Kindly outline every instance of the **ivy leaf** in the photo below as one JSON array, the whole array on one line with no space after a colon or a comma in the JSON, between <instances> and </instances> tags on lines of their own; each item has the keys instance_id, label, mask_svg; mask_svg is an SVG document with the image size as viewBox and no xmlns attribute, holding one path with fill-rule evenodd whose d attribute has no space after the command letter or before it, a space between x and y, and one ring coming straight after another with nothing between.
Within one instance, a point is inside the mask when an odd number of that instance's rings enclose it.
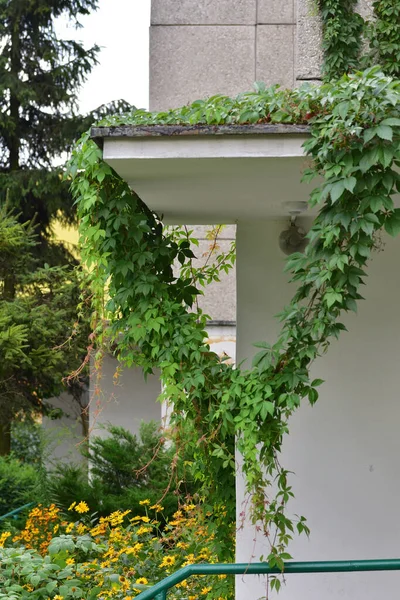
<instances>
[{"instance_id":1,"label":"ivy leaf","mask_svg":"<svg viewBox=\"0 0 400 600\"><path fill-rule=\"evenodd\" d=\"M260 412L261 420L265 420L268 414L272 416L273 416L275 407L273 403L269 401L264 401L261 408Z\"/></svg>"},{"instance_id":2,"label":"ivy leaf","mask_svg":"<svg viewBox=\"0 0 400 600\"><path fill-rule=\"evenodd\" d=\"M385 222L384 226L387 233L393 237L396 237L400 231L400 209L395 209L391 215L385 220Z\"/></svg>"},{"instance_id":3,"label":"ivy leaf","mask_svg":"<svg viewBox=\"0 0 400 600\"><path fill-rule=\"evenodd\" d=\"M382 139L392 141L393 137L393 131L391 127L387 125L379 125L377 128L377 135Z\"/></svg>"},{"instance_id":4,"label":"ivy leaf","mask_svg":"<svg viewBox=\"0 0 400 600\"><path fill-rule=\"evenodd\" d=\"M336 109L337 113L339 114L342 119L345 119L348 114L350 105L350 103L346 101L344 101L339 104Z\"/></svg>"},{"instance_id":5,"label":"ivy leaf","mask_svg":"<svg viewBox=\"0 0 400 600\"><path fill-rule=\"evenodd\" d=\"M355 177L351 176L343 180L344 185L347 190L352 193L357 183L357 179Z\"/></svg>"},{"instance_id":6,"label":"ivy leaf","mask_svg":"<svg viewBox=\"0 0 400 600\"><path fill-rule=\"evenodd\" d=\"M370 128L364 131L364 139L365 143L368 143L377 133L377 128L375 127L371 128Z\"/></svg>"},{"instance_id":7,"label":"ivy leaf","mask_svg":"<svg viewBox=\"0 0 400 600\"><path fill-rule=\"evenodd\" d=\"M341 302L342 300L342 295L331 288L326 291L324 298L326 303L328 307L329 308L330 308L337 302Z\"/></svg>"},{"instance_id":8,"label":"ivy leaf","mask_svg":"<svg viewBox=\"0 0 400 600\"><path fill-rule=\"evenodd\" d=\"M380 124L380 125L395 126L399 126L400 128L400 119L398 118L387 118L383 120L382 120Z\"/></svg>"},{"instance_id":9,"label":"ivy leaf","mask_svg":"<svg viewBox=\"0 0 400 600\"><path fill-rule=\"evenodd\" d=\"M379 148L376 146L366 153L362 158L360 162L360 168L362 172L364 172L368 171L371 167L377 163L379 154Z\"/></svg>"},{"instance_id":10,"label":"ivy leaf","mask_svg":"<svg viewBox=\"0 0 400 600\"><path fill-rule=\"evenodd\" d=\"M339 180L333 184L331 190L330 189L330 194L332 202L336 202L342 195L346 188L344 180Z\"/></svg>"}]
</instances>

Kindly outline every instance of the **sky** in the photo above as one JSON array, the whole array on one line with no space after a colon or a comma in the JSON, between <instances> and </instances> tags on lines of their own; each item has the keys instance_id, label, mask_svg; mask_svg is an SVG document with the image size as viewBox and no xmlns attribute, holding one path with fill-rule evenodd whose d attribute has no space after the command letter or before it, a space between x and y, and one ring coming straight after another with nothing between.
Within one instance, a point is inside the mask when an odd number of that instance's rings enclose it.
<instances>
[{"instance_id":1,"label":"sky","mask_svg":"<svg viewBox=\"0 0 400 600\"><path fill-rule=\"evenodd\" d=\"M58 34L65 38L80 40L87 48L96 43L103 48L98 55L99 63L90 74L79 95L80 110L84 113L113 100L123 99L139 108L148 108L149 46L150 0L99 0L99 10L79 20L84 27L77 30L67 24L67 19L59 19L56 28Z\"/></svg>"}]
</instances>

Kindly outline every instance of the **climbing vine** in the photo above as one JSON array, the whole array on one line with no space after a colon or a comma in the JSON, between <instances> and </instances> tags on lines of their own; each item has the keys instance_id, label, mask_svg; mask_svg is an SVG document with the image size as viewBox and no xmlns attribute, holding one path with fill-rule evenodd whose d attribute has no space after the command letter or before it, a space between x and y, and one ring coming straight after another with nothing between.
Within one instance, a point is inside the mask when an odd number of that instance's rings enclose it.
<instances>
[{"instance_id":1,"label":"climbing vine","mask_svg":"<svg viewBox=\"0 0 400 600\"><path fill-rule=\"evenodd\" d=\"M317 0L322 22L322 43L324 54L324 60L322 72L325 79L332 80L359 68L379 64L384 72L388 75L399 77L400 73L400 3L396 0L375 0L372 5L373 13L371 20L365 21L356 11L358 0Z\"/></svg>"},{"instance_id":2,"label":"climbing vine","mask_svg":"<svg viewBox=\"0 0 400 600\"><path fill-rule=\"evenodd\" d=\"M374 20L369 27L369 39L373 58L375 62L380 64L385 73L396 77L400 77L400 3L396 0L378 0L373 3Z\"/></svg>"},{"instance_id":3,"label":"climbing vine","mask_svg":"<svg viewBox=\"0 0 400 600\"><path fill-rule=\"evenodd\" d=\"M400 231L400 210L394 207L392 195L400 190L400 177L395 168L400 166L400 84L373 68L318 87L308 86L290 91L262 87L234 99L217 96L168 113L151 114L139 111L101 123L105 126L123 123L148 126L153 124L214 125L242 123L277 123L310 124L311 132L305 148L313 163L303 176L308 181L318 175L323 180L310 195L310 206L319 206L319 213L309 233L310 242L304 254L291 255L286 266L298 288L290 304L281 312L282 330L275 344L261 344L250 369L235 368L218 358L207 345L206 318L194 303L200 289L189 265L195 253L189 236L166 230L161 221L103 160L101 151L86 134L77 146L68 169L79 210L82 258L89 270L93 295L94 331L98 346L109 344L123 365L139 365L147 374L159 368L164 386L161 398L172 404L171 430L179 449L182 444L193 448L196 477L202 482L205 505L224 505L228 521L235 518L234 476L236 472L235 445L240 452L248 497L248 511L254 523L258 523L270 545L269 564L281 566L289 556L286 549L294 531L309 533L304 517L291 518L287 505L293 494L286 471L279 459L282 442L289 429L289 418L305 399L314 405L322 381L310 379L310 365L345 328L340 318L344 312L356 311L360 286L367 276L366 267L381 229L394 236ZM179 275L172 270L177 260L183 266Z\"/></svg>"},{"instance_id":4,"label":"climbing vine","mask_svg":"<svg viewBox=\"0 0 400 600\"><path fill-rule=\"evenodd\" d=\"M356 70L359 66L360 53L362 45L362 35L364 27L364 20L355 10L358 0L318 0L319 7L322 21L322 45L324 54L323 77L329 80L340 77L344 74Z\"/></svg>"}]
</instances>

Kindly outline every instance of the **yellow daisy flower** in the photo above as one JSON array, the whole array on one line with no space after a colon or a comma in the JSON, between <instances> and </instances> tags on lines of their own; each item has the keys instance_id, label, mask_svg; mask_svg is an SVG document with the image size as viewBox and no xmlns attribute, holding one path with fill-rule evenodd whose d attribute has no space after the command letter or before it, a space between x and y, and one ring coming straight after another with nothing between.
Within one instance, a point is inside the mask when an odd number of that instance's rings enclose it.
<instances>
[{"instance_id":1,"label":"yellow daisy flower","mask_svg":"<svg viewBox=\"0 0 400 600\"><path fill-rule=\"evenodd\" d=\"M82 501L74 507L74 509L75 511L81 514L85 513L89 511L89 507L85 501Z\"/></svg>"}]
</instances>

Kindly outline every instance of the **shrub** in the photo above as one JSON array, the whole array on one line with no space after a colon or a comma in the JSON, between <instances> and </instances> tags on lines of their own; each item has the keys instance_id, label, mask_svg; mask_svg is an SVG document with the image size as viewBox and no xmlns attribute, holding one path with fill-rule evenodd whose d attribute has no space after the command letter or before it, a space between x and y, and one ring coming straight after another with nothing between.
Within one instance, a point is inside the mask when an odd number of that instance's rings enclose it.
<instances>
[{"instance_id":1,"label":"shrub","mask_svg":"<svg viewBox=\"0 0 400 600\"><path fill-rule=\"evenodd\" d=\"M109 437L91 437L87 453L90 469L90 479L88 483L86 471L80 466L71 465L67 466L61 465L57 468L51 480L50 487L53 501L65 510L77 498L84 500L98 513L103 516L115 510L132 510L138 514L146 514L141 501L147 498L154 504L162 499L165 517L169 517L177 510L179 497L193 494L196 490L194 484L190 482L190 457L176 457L174 447L169 447L159 431L159 425L154 422L141 424L139 437L120 427L109 425L105 428ZM172 471L171 464L178 460L177 479L172 480Z\"/></svg>"},{"instance_id":2,"label":"shrub","mask_svg":"<svg viewBox=\"0 0 400 600\"><path fill-rule=\"evenodd\" d=\"M209 536L204 515L201 507L190 504L183 505L164 528L160 529L162 509L161 505L151 505L150 500L145 498L141 505L147 514L133 516L130 511L117 511L94 522L89 515L89 507L85 502L73 503L70 508L75 517L73 522L68 522L54 505L48 508L38 507L30 513L25 529L15 538L7 532L0 535L0 600L17 598L35 600L42 598L54 600L77 598L81 600L130 600L141 591L184 565L202 562L217 562L216 543L213 535ZM171 590L171 598L193 600L200 598L207 600L226 600L233 597L233 579L223 576L193 578Z\"/></svg>"},{"instance_id":3,"label":"shrub","mask_svg":"<svg viewBox=\"0 0 400 600\"><path fill-rule=\"evenodd\" d=\"M0 516L21 506L29 502L41 500L42 489L42 483L40 470L31 465L23 463L18 459L10 457L0 457Z\"/></svg>"},{"instance_id":4,"label":"shrub","mask_svg":"<svg viewBox=\"0 0 400 600\"><path fill-rule=\"evenodd\" d=\"M11 444L11 451L13 456L26 463L33 465L41 465L43 460L43 455L45 443L41 424L26 419L21 421L14 421L12 425Z\"/></svg>"}]
</instances>

